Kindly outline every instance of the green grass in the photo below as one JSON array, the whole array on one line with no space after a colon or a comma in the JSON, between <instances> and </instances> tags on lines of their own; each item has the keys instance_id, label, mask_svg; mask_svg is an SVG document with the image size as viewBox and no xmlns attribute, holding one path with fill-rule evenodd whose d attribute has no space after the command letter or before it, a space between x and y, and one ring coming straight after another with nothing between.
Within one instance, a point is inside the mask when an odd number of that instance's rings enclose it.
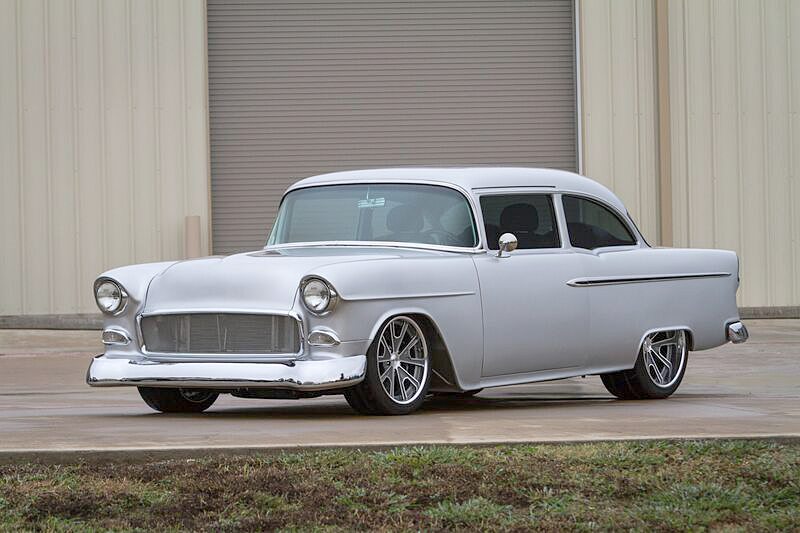
<instances>
[{"instance_id":1,"label":"green grass","mask_svg":"<svg viewBox=\"0 0 800 533\"><path fill-rule=\"evenodd\" d=\"M418 531L598 531L800 531L800 444L756 441L650 441L568 445L404 448L381 452L341 450L126 464L0 465L0 531Z\"/></svg>"}]
</instances>

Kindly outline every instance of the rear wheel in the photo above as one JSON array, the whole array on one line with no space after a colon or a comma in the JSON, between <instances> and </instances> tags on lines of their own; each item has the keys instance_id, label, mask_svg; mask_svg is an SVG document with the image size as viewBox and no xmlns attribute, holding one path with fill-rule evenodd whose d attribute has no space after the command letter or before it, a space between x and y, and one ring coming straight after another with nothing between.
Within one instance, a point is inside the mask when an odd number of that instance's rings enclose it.
<instances>
[{"instance_id":1,"label":"rear wheel","mask_svg":"<svg viewBox=\"0 0 800 533\"><path fill-rule=\"evenodd\" d=\"M218 396L216 392L199 389L195 390L189 389L155 388L143 387L138 387L139 392L144 401L153 409L165 413L198 413L206 410L215 402Z\"/></svg>"},{"instance_id":2,"label":"rear wheel","mask_svg":"<svg viewBox=\"0 0 800 533\"><path fill-rule=\"evenodd\" d=\"M601 375L603 383L609 392L620 399L656 399L669 397L678 387L684 375L688 359L688 344L685 330L669 330L652 333L646 336L633 369Z\"/></svg>"},{"instance_id":3,"label":"rear wheel","mask_svg":"<svg viewBox=\"0 0 800 533\"><path fill-rule=\"evenodd\" d=\"M390 319L383 325L375 340L368 350L366 375L362 382L345 392L345 397L352 408L363 414L397 415L410 413L418 409L423 403L430 381L430 360L428 339L421 324L411 316L398 316Z\"/></svg>"}]
</instances>

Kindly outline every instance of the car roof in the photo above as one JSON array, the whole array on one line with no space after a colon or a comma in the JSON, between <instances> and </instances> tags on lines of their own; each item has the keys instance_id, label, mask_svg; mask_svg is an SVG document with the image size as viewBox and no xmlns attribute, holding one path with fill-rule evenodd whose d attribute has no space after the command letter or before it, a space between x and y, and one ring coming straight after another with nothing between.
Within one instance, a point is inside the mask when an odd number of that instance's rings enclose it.
<instances>
[{"instance_id":1,"label":"car roof","mask_svg":"<svg viewBox=\"0 0 800 533\"><path fill-rule=\"evenodd\" d=\"M469 191L479 191L483 189L510 187L542 187L587 194L601 199L625 213L626 209L620 200L606 187L595 181L572 172L543 168L507 167L403 167L333 172L306 178L292 185L289 190L310 186L346 182L360 183L379 182L440 182L458 186Z\"/></svg>"}]
</instances>

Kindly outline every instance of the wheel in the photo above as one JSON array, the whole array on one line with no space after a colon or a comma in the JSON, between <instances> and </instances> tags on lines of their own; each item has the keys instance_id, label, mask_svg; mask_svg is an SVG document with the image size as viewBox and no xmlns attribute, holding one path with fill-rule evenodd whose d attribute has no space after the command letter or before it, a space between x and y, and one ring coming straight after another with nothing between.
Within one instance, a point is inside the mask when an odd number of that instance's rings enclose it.
<instances>
[{"instance_id":1,"label":"wheel","mask_svg":"<svg viewBox=\"0 0 800 533\"><path fill-rule=\"evenodd\" d=\"M418 409L423 402L430 382L430 368L429 343L422 326L414 319L408 316L398 316L388 320L382 327L367 353L367 366L365 378L362 382L345 392L345 397L352 408L363 414L397 415L410 413Z\"/></svg>"},{"instance_id":2,"label":"wheel","mask_svg":"<svg viewBox=\"0 0 800 533\"><path fill-rule=\"evenodd\" d=\"M645 337L635 365L633 369L602 375L601 379L609 392L620 399L657 399L669 397L679 386L684 375L688 359L688 345L685 330L669 330L650 334Z\"/></svg>"},{"instance_id":3,"label":"wheel","mask_svg":"<svg viewBox=\"0 0 800 533\"><path fill-rule=\"evenodd\" d=\"M197 413L207 410L216 400L219 394L213 391L201 390L162 388L138 387L139 393L148 406L155 410L166 413Z\"/></svg>"}]
</instances>

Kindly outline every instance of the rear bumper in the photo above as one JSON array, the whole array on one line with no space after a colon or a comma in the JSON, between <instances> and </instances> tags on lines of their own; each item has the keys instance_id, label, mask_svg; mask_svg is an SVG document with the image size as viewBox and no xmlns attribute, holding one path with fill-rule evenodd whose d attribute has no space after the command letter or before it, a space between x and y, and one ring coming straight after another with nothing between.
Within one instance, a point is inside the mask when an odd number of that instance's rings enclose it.
<instances>
[{"instance_id":1,"label":"rear bumper","mask_svg":"<svg viewBox=\"0 0 800 533\"><path fill-rule=\"evenodd\" d=\"M726 334L727 340L731 342L736 344L745 342L749 338L749 334L744 324L740 321L736 321L727 325L726 330Z\"/></svg>"},{"instance_id":2,"label":"rear bumper","mask_svg":"<svg viewBox=\"0 0 800 533\"><path fill-rule=\"evenodd\" d=\"M366 356L360 355L322 360L296 361L292 364L270 363L187 362L171 363L132 360L121 358L110 358L104 355L98 355L92 361L87 371L86 381L89 386L133 386L225 389L232 388L273 388L312 391L346 388L362 381L366 370Z\"/></svg>"}]
</instances>

